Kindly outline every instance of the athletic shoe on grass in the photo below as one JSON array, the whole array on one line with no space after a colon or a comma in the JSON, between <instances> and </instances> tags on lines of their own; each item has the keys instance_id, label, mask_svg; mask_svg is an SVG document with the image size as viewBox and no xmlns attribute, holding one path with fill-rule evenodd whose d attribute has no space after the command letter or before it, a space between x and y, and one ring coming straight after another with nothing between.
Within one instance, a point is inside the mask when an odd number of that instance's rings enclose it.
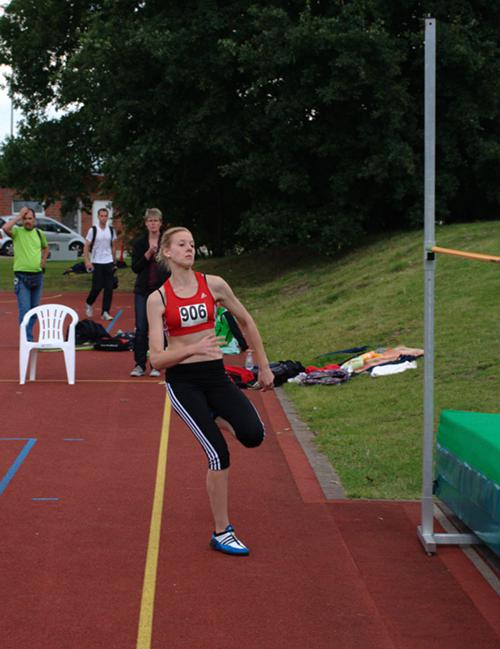
<instances>
[{"instance_id":1,"label":"athletic shoe on grass","mask_svg":"<svg viewBox=\"0 0 500 649\"><path fill-rule=\"evenodd\" d=\"M130 376L135 377L139 377L144 375L145 373L145 369L138 365L137 364L131 372L130 371Z\"/></svg>"},{"instance_id":2,"label":"athletic shoe on grass","mask_svg":"<svg viewBox=\"0 0 500 649\"><path fill-rule=\"evenodd\" d=\"M249 555L249 550L235 535L233 525L228 525L223 533L217 534L213 533L210 541L210 545L213 549L221 552L227 554L239 556L245 556Z\"/></svg>"}]
</instances>

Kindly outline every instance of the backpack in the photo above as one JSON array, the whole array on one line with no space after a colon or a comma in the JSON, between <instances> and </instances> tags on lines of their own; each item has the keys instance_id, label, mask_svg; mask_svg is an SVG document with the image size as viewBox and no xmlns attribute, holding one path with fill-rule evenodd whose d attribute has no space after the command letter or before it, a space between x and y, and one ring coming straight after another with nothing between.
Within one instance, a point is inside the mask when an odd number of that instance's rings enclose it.
<instances>
[{"instance_id":1,"label":"backpack","mask_svg":"<svg viewBox=\"0 0 500 649\"><path fill-rule=\"evenodd\" d=\"M288 381L288 379L296 376L300 373L305 371L304 366L299 361L287 360L283 361L281 360L276 362L271 362L269 365L274 377L274 385L278 386Z\"/></svg>"},{"instance_id":2,"label":"backpack","mask_svg":"<svg viewBox=\"0 0 500 649\"><path fill-rule=\"evenodd\" d=\"M77 346L87 342L95 342L104 336L108 335L105 328L100 324L88 319L77 322L75 329L75 342Z\"/></svg>"}]
</instances>

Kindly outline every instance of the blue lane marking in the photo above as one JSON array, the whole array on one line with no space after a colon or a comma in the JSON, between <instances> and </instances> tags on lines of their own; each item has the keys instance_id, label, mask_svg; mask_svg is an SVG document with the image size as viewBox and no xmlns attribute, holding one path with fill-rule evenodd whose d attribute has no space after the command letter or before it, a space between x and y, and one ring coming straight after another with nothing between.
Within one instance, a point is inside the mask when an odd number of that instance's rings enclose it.
<instances>
[{"instance_id":1,"label":"blue lane marking","mask_svg":"<svg viewBox=\"0 0 500 649\"><path fill-rule=\"evenodd\" d=\"M59 498L51 497L35 497L37 498L32 498L33 501L57 501L61 500Z\"/></svg>"},{"instance_id":2,"label":"blue lane marking","mask_svg":"<svg viewBox=\"0 0 500 649\"><path fill-rule=\"evenodd\" d=\"M123 311L123 309L120 309L115 316L106 329L105 329L107 333L109 333L118 319L121 315Z\"/></svg>"},{"instance_id":3,"label":"blue lane marking","mask_svg":"<svg viewBox=\"0 0 500 649\"><path fill-rule=\"evenodd\" d=\"M71 442L75 442L84 441L84 438L64 438L63 441Z\"/></svg>"},{"instance_id":4,"label":"blue lane marking","mask_svg":"<svg viewBox=\"0 0 500 649\"><path fill-rule=\"evenodd\" d=\"M10 482L18 470L37 440L36 438L0 438L0 441L26 441L26 443L14 462L0 482L0 496L4 492Z\"/></svg>"}]
</instances>

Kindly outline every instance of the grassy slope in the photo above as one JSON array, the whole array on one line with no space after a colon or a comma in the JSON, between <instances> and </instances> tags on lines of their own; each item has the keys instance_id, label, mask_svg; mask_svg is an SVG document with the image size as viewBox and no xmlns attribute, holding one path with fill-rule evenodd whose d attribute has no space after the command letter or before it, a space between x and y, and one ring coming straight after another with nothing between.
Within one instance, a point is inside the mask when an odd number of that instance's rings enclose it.
<instances>
[{"instance_id":1,"label":"grassy slope","mask_svg":"<svg viewBox=\"0 0 500 649\"><path fill-rule=\"evenodd\" d=\"M315 258L296 251L261 253L242 257L200 261L197 269L224 275L258 321L270 360L294 359L306 364L318 364L317 355L336 349L362 345L387 347L402 344L413 347L423 347L423 234L418 232L386 237L337 260ZM303 419L317 435L318 446L325 452L338 472L349 496L375 498L416 498L420 492L422 417L423 362L419 362L418 370L390 377L358 376L342 386L303 387L288 385L284 388ZM498 412L499 377L496 366L496 351L499 339L497 324L500 308L500 266L440 256L437 264L436 287L436 417L442 408ZM500 222L488 222L444 227L437 229L436 238L439 245L495 254L500 251ZM88 290L88 276L62 277L61 272L67 264L54 261L47 274L47 287L63 290ZM0 258L0 286L5 289L9 283L8 260ZM122 290L132 287L133 276L130 271L120 271L120 286Z\"/></svg>"},{"instance_id":2,"label":"grassy slope","mask_svg":"<svg viewBox=\"0 0 500 649\"><path fill-rule=\"evenodd\" d=\"M423 347L423 234L417 232L389 237L364 247L340 260L284 261L276 254L253 259L225 260L205 264L206 270L217 270L231 281L258 321L271 359L295 359L307 363L314 362L317 355L336 349L359 345ZM419 362L418 370L376 379L362 375L341 386L303 387L288 385L286 391L303 419L317 434L318 445L328 456L340 475L344 486L351 497L389 498L414 498L420 495L423 374L423 362ZM438 259L436 281L436 413L445 408L499 412L498 396L500 381L497 373L495 353L499 339L497 324L500 308L500 266L442 256ZM436 236L439 245L492 253L500 251L500 224L490 222L438 228Z\"/></svg>"}]
</instances>

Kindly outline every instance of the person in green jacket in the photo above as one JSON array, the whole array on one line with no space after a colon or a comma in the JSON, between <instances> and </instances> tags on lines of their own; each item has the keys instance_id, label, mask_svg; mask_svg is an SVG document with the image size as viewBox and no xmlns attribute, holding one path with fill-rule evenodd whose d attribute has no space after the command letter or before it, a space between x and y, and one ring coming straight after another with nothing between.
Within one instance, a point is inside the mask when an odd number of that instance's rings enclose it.
<instances>
[{"instance_id":1,"label":"person in green jacket","mask_svg":"<svg viewBox=\"0 0 500 649\"><path fill-rule=\"evenodd\" d=\"M225 307L219 306L217 308L215 324L215 333L216 337L224 338L224 344L220 346L223 353L232 354L238 354L248 349L248 345L240 329L238 324L230 312Z\"/></svg>"},{"instance_id":2,"label":"person in green jacket","mask_svg":"<svg viewBox=\"0 0 500 649\"><path fill-rule=\"evenodd\" d=\"M18 305L19 323L21 323L25 314L32 308L40 304L43 285L43 274L49 250L46 238L43 232L35 227L36 219L34 211L30 208L24 206L17 216L5 223L3 227L4 232L13 239L14 251L14 287ZM36 318L32 317L27 328L27 339L33 341L33 328Z\"/></svg>"}]
</instances>

